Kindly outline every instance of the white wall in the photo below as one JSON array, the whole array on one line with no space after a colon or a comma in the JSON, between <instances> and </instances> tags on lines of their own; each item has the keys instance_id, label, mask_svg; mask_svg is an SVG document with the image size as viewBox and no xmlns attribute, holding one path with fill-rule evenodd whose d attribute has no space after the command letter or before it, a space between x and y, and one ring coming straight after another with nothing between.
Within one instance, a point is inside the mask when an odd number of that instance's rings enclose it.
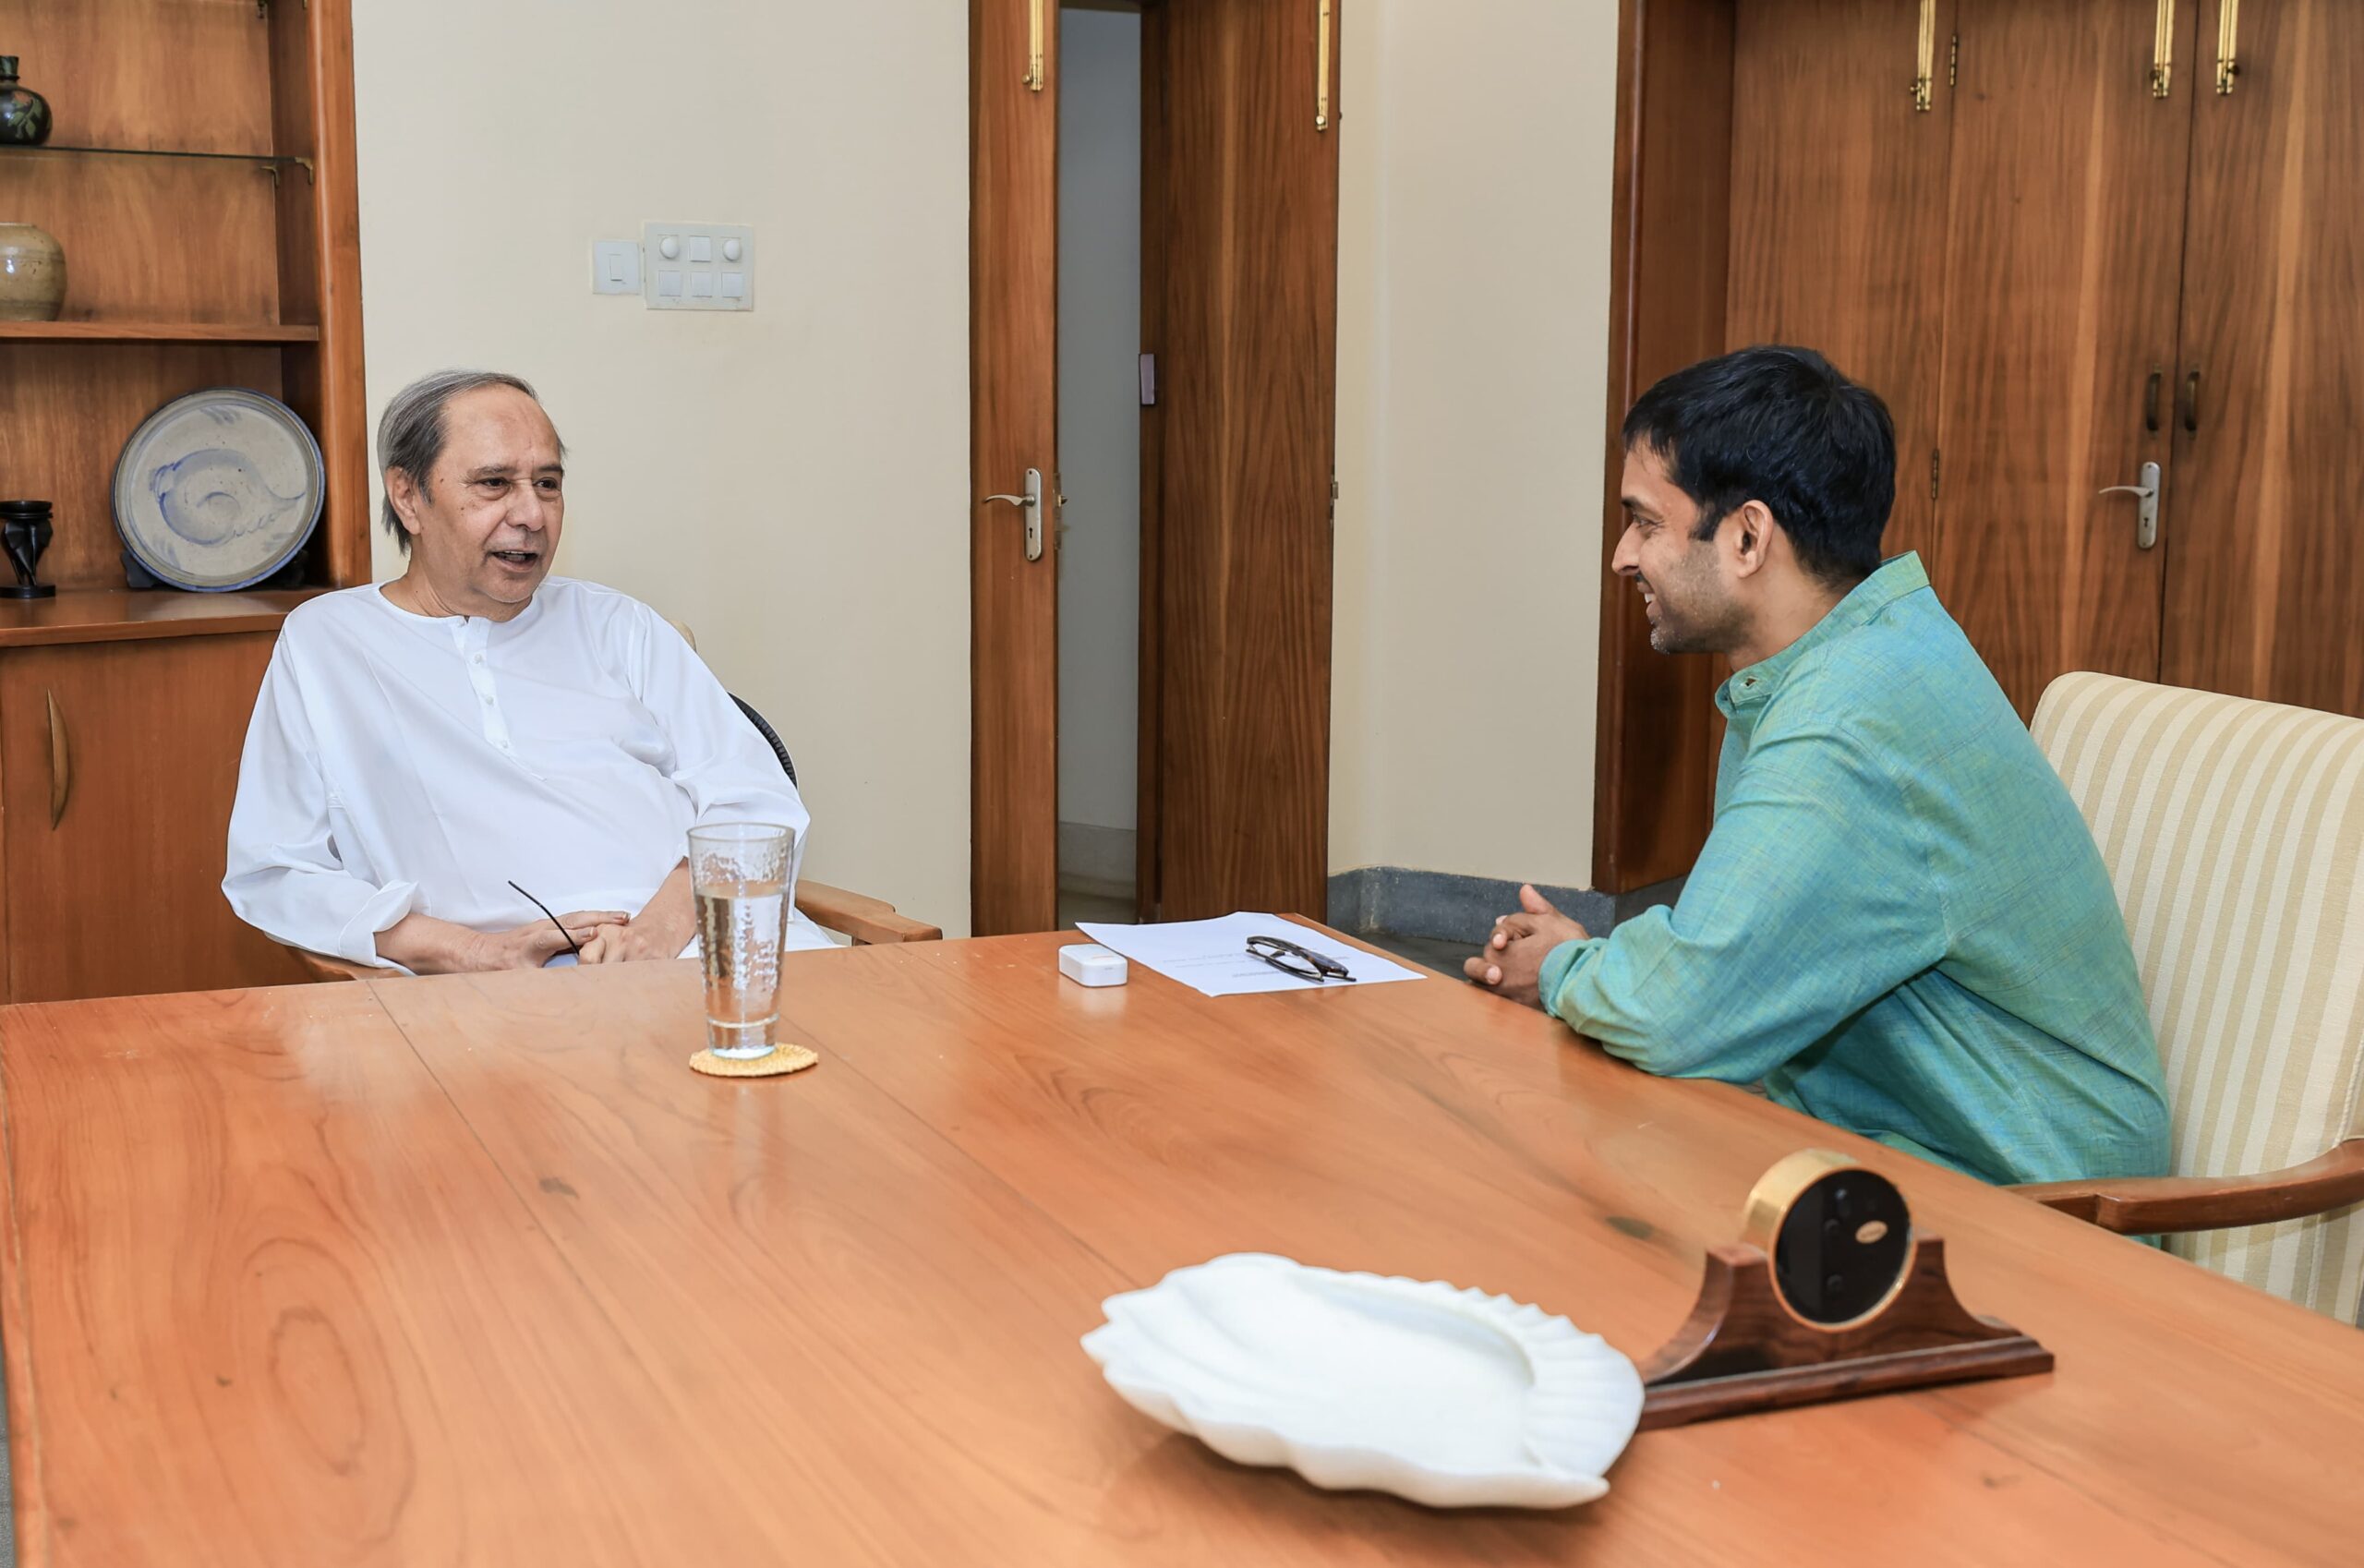
<instances>
[{"instance_id":1,"label":"white wall","mask_svg":"<svg viewBox=\"0 0 2364 1568\"><path fill-rule=\"evenodd\" d=\"M511 369L536 381L571 449L568 520L558 571L618 585L694 627L702 652L727 684L766 714L794 752L815 824L807 869L957 931L967 929L970 833L967 306L967 6L960 0L832 5L736 0L355 0L365 328L371 411L416 374L455 363ZM592 240L637 237L643 219L750 223L758 237L757 309L746 315L651 313L636 299L589 293ZM399 558L380 536L379 575L399 573Z\"/></svg>"},{"instance_id":2,"label":"white wall","mask_svg":"<svg viewBox=\"0 0 2364 1568\"><path fill-rule=\"evenodd\" d=\"M1333 869L1379 864L1590 886L1617 16L1616 0L1357 0L1344 21L1340 334L1332 836Z\"/></svg>"},{"instance_id":3,"label":"white wall","mask_svg":"<svg viewBox=\"0 0 2364 1568\"><path fill-rule=\"evenodd\" d=\"M1137 814L1140 491L1140 18L1126 12L1068 11L1060 17L1059 457L1067 502L1059 557L1059 820L1100 828L1132 830Z\"/></svg>"}]
</instances>

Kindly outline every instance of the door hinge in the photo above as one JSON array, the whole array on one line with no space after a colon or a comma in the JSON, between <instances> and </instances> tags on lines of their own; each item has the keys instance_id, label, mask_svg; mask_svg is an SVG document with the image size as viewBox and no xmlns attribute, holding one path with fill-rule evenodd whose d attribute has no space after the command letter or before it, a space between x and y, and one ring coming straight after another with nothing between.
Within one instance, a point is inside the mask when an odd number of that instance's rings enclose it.
<instances>
[{"instance_id":1,"label":"door hinge","mask_svg":"<svg viewBox=\"0 0 2364 1568\"><path fill-rule=\"evenodd\" d=\"M1960 45L1959 33L1951 35L1949 44L1948 83L1949 90L1954 89L1958 84L1958 78Z\"/></svg>"},{"instance_id":2,"label":"door hinge","mask_svg":"<svg viewBox=\"0 0 2364 1568\"><path fill-rule=\"evenodd\" d=\"M1938 499L1940 479L1940 453L1937 448L1933 447L1930 464L1930 499L1934 502Z\"/></svg>"},{"instance_id":3,"label":"door hinge","mask_svg":"<svg viewBox=\"0 0 2364 1568\"><path fill-rule=\"evenodd\" d=\"M1330 485L1329 520L1331 525L1334 530L1336 506L1341 494L1339 483L1333 471Z\"/></svg>"}]
</instances>

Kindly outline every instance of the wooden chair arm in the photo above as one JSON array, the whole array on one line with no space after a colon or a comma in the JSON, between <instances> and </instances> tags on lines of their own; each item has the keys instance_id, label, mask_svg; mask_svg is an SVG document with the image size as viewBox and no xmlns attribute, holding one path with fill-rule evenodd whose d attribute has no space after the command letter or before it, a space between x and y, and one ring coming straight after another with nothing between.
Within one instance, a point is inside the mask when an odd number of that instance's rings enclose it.
<instances>
[{"instance_id":1,"label":"wooden chair arm","mask_svg":"<svg viewBox=\"0 0 2364 1568\"><path fill-rule=\"evenodd\" d=\"M815 923L851 937L857 944L886 945L942 939L941 928L900 915L890 903L806 879L798 880L796 907Z\"/></svg>"},{"instance_id":2,"label":"wooden chair arm","mask_svg":"<svg viewBox=\"0 0 2364 1568\"><path fill-rule=\"evenodd\" d=\"M362 981L380 975L391 974L395 971L358 964L288 945L285 949L295 956L316 982Z\"/></svg>"},{"instance_id":3,"label":"wooden chair arm","mask_svg":"<svg viewBox=\"0 0 2364 1568\"><path fill-rule=\"evenodd\" d=\"M2246 1226L2310 1216L2364 1200L2364 1138L2347 1140L2314 1160L2274 1172L2250 1176L2078 1181L2022 1185L2009 1190L2115 1233L2131 1235L2188 1232Z\"/></svg>"}]
</instances>

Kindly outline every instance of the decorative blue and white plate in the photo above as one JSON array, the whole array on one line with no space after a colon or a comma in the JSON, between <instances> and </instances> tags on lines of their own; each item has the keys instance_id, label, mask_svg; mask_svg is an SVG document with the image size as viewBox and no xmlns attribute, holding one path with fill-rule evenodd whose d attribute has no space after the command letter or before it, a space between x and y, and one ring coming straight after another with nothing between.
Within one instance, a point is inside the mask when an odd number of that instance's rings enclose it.
<instances>
[{"instance_id":1,"label":"decorative blue and white plate","mask_svg":"<svg viewBox=\"0 0 2364 1568\"><path fill-rule=\"evenodd\" d=\"M199 591L228 591L249 586L278 573L301 549L321 514L325 493L324 464L317 441L298 416L278 400L250 390L220 387L187 394L156 410L136 430L118 459L114 480L115 524L130 555L155 578L176 587Z\"/></svg>"}]
</instances>

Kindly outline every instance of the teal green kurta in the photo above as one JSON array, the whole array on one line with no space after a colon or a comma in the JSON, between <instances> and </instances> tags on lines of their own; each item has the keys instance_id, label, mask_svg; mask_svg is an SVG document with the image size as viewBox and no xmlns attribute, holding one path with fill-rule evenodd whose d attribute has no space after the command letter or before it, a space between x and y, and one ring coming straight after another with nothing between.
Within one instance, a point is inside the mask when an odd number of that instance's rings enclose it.
<instances>
[{"instance_id":1,"label":"teal green kurta","mask_svg":"<svg viewBox=\"0 0 2364 1568\"><path fill-rule=\"evenodd\" d=\"M1604 937L1561 945L1542 966L1542 999L1557 1016L1654 1074L1763 1083L1773 1101L1996 1183L2166 1174L2170 1134L2161 1067L2121 914L2087 824L1967 639L1939 603L1916 555L1888 561L1789 649L1733 675L1716 698L1729 720L1711 835L1676 907L1648 911Z\"/></svg>"}]
</instances>

